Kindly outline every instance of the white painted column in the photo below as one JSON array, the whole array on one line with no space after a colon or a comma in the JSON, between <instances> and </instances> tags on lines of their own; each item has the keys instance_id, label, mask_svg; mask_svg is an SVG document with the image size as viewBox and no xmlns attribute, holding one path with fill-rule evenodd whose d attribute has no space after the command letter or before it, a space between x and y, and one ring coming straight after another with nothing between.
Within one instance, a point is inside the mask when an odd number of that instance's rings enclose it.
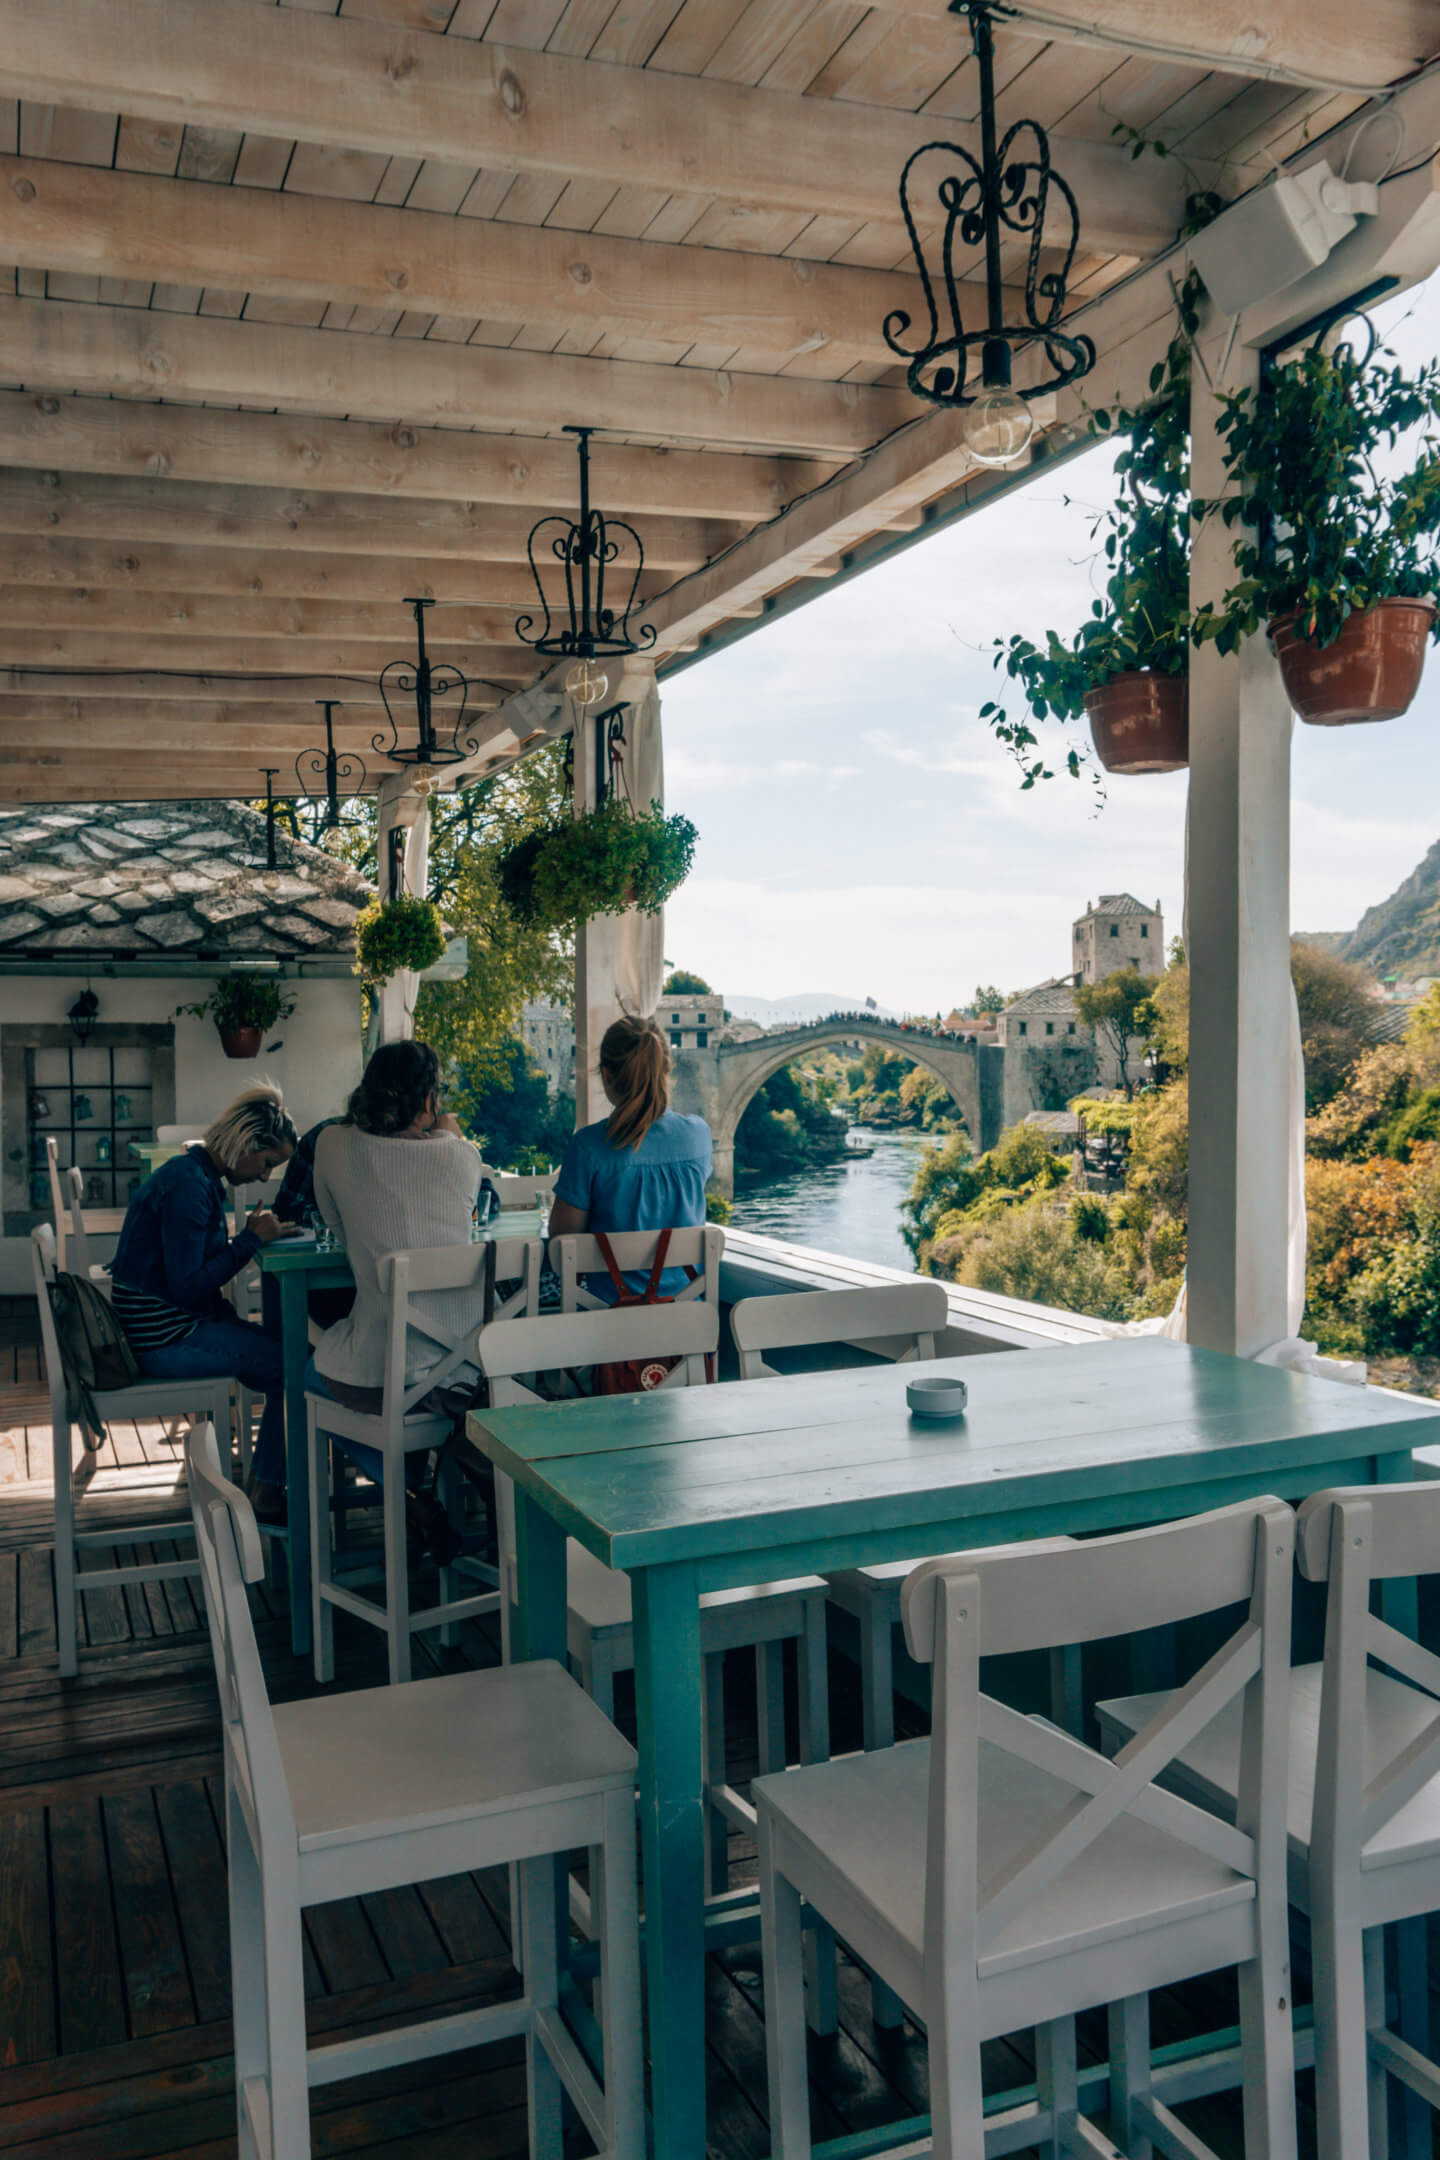
<instances>
[{"instance_id":1,"label":"white painted column","mask_svg":"<svg viewBox=\"0 0 1440 2160\"><path fill-rule=\"evenodd\" d=\"M1272 653L1262 631L1233 656L1221 657L1210 645L1191 653L1188 958L1190 966L1188 1337L1191 1343L1248 1356L1288 1336L1287 1263L1290 1133L1289 839L1291 714ZM1192 393L1193 466L1196 495L1214 498L1225 480L1214 423L1219 407L1198 365ZM1197 533L1192 562L1192 599L1216 600L1231 581L1231 536L1217 518ZM1258 378L1258 356L1240 348L1230 365L1230 387ZM1207 341L1207 357L1215 367L1221 348Z\"/></svg>"},{"instance_id":2,"label":"white painted column","mask_svg":"<svg viewBox=\"0 0 1440 2160\"><path fill-rule=\"evenodd\" d=\"M377 886L383 900L391 897L389 885L390 833L398 828L406 833L402 868L404 893L424 896L427 890L430 819L429 797L414 794L407 773L391 774L382 781L379 794ZM419 974L403 969L382 986L378 994L379 1042L384 1043L410 1039L414 1033L414 1011L420 984Z\"/></svg>"},{"instance_id":3,"label":"white painted column","mask_svg":"<svg viewBox=\"0 0 1440 2160\"><path fill-rule=\"evenodd\" d=\"M578 1126L607 1117L609 1109L599 1078L599 1046L606 1029L623 1012L648 1016L656 1009L663 977L664 918L631 911L599 917L579 927L575 940L576 1112ZM627 701L622 783L636 809L643 811L652 800L663 801L663 758L659 693L652 670L633 666L627 669L611 702ZM576 812L595 807L597 794L596 715L575 710L574 782Z\"/></svg>"}]
</instances>

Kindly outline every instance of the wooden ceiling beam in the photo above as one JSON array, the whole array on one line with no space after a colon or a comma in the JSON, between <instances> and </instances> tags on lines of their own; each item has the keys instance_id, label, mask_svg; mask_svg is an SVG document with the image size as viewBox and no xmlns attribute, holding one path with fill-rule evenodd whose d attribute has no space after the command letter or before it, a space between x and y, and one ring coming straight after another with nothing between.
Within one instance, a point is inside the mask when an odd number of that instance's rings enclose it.
<instances>
[{"instance_id":1,"label":"wooden ceiling beam","mask_svg":"<svg viewBox=\"0 0 1440 2160\"><path fill-rule=\"evenodd\" d=\"M373 521L396 513L383 497L479 505L524 513L524 532L541 509L571 507L576 495L576 460L571 440L488 435L454 429L126 402L5 389L0 392L0 465L128 478L363 495L370 499L363 515ZM603 443L594 447L596 489L630 516L732 519L746 526L769 516L827 477L834 466L802 459Z\"/></svg>"},{"instance_id":2,"label":"wooden ceiling beam","mask_svg":"<svg viewBox=\"0 0 1440 2160\"><path fill-rule=\"evenodd\" d=\"M414 648L389 638L330 641L315 639L216 637L208 639L120 631L46 630L6 630L0 633L0 667L94 670L168 671L270 678L273 683L324 675L374 682L383 666ZM485 678L523 685L540 672L540 666L520 646L462 646L436 642L430 649L432 660L452 663L477 680Z\"/></svg>"},{"instance_id":3,"label":"wooden ceiling beam","mask_svg":"<svg viewBox=\"0 0 1440 2160\"><path fill-rule=\"evenodd\" d=\"M296 675L274 680L237 673L209 674L190 657L189 664L164 673L151 668L97 668L0 665L0 709L13 700L45 710L59 705L96 700L148 706L178 701L191 708L207 704L225 706L311 706L321 699L371 707L384 714L376 678L334 674ZM491 694L482 684L475 693L483 703Z\"/></svg>"},{"instance_id":4,"label":"wooden ceiling beam","mask_svg":"<svg viewBox=\"0 0 1440 2160\"><path fill-rule=\"evenodd\" d=\"M398 602L408 594L479 606L534 607L535 583L525 565L481 563L407 556L322 554L273 546L265 550L136 542L129 545L72 538L0 536L0 586L138 593L170 592L283 600ZM658 571L642 578L642 596L660 592L671 579Z\"/></svg>"},{"instance_id":5,"label":"wooden ceiling beam","mask_svg":"<svg viewBox=\"0 0 1440 2160\"><path fill-rule=\"evenodd\" d=\"M655 438L847 456L859 453L911 417L915 401L904 391L794 378L449 344L102 305L14 298L0 301L0 379L33 388L145 399L215 400L377 422L400 414L413 423L540 431L573 418L616 432ZM596 491L605 486L603 458L596 456Z\"/></svg>"},{"instance_id":6,"label":"wooden ceiling beam","mask_svg":"<svg viewBox=\"0 0 1440 2160\"><path fill-rule=\"evenodd\" d=\"M0 465L0 534L61 544L88 541L117 545L129 554L152 543L180 548L282 556L296 553L399 561L402 580L417 557L426 565L454 563L457 579L466 564L501 563L525 566L527 538L541 511L472 503L415 500L400 502L376 496L285 491L281 489L62 474ZM658 572L691 569L732 544L748 528L716 519L654 518L634 513L650 565Z\"/></svg>"},{"instance_id":7,"label":"wooden ceiling beam","mask_svg":"<svg viewBox=\"0 0 1440 2160\"><path fill-rule=\"evenodd\" d=\"M251 757L280 767L280 793L295 791L294 760L301 750L323 741L323 721L314 703L254 705L166 701L143 707L136 700L0 698L0 743L7 746L135 751L138 755L181 750L237 763ZM341 703L331 717L336 747L371 759L384 716L369 706L354 708Z\"/></svg>"},{"instance_id":8,"label":"wooden ceiling beam","mask_svg":"<svg viewBox=\"0 0 1440 2160\"><path fill-rule=\"evenodd\" d=\"M171 123L248 131L353 150L702 195L736 203L869 220L895 217L897 180L908 156L937 133L934 119L909 113L435 34L409 25L228 0L126 0L0 0L0 94ZM1089 246L1145 254L1174 236L1186 182L1178 169L1147 163L1143 185L1122 147L1081 142L1067 146L1066 170ZM943 133L979 152L978 128L946 121ZM956 21L956 66L969 49L965 27Z\"/></svg>"},{"instance_id":9,"label":"wooden ceiling beam","mask_svg":"<svg viewBox=\"0 0 1440 2160\"><path fill-rule=\"evenodd\" d=\"M147 802L244 799L254 791L240 776L213 776L207 771L188 779L172 759L167 768L139 775L128 765L91 771L86 777L76 777L69 769L12 767L0 774L0 802L16 805L85 804L100 801L142 801Z\"/></svg>"},{"instance_id":10,"label":"wooden ceiling beam","mask_svg":"<svg viewBox=\"0 0 1440 2160\"><path fill-rule=\"evenodd\" d=\"M0 585L0 635L13 630L100 633L108 631L180 639L363 641L383 645L389 658L415 651L414 618L397 597L392 601L314 600L176 592L76 587L43 588ZM518 608L484 608L445 605L428 616L426 638L449 647L508 646L514 641ZM535 614L533 591L527 612Z\"/></svg>"},{"instance_id":11,"label":"wooden ceiling beam","mask_svg":"<svg viewBox=\"0 0 1440 2160\"><path fill-rule=\"evenodd\" d=\"M1273 68L1353 86L1357 93L1395 83L1440 52L1440 23L1432 0L1368 0L1362 9L1349 0L1284 0L1257 9L1252 0L1207 0L1207 6L1178 15L1173 0L1046 0L1040 20L1030 19L1023 10L1003 16L1005 34L1058 43L1093 41L1098 31L1106 42L1135 51L1141 59L1194 56L1195 64L1254 79ZM939 19L949 14L949 0L869 0L880 12Z\"/></svg>"},{"instance_id":12,"label":"wooden ceiling beam","mask_svg":"<svg viewBox=\"0 0 1440 2160\"><path fill-rule=\"evenodd\" d=\"M775 353L777 360L834 347L853 360L894 362L881 328L893 309L919 316L925 305L917 276L778 256L650 242L298 194L166 178L25 157L0 157L0 261L38 270L220 288L290 300L327 302L515 324L555 323L627 338Z\"/></svg>"}]
</instances>

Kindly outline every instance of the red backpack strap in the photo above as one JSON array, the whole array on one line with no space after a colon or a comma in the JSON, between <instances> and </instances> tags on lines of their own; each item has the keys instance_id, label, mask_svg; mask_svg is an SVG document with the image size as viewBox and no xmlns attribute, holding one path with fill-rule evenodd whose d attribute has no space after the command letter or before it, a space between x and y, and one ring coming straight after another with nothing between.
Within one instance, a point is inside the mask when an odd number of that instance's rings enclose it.
<instances>
[{"instance_id":1,"label":"red backpack strap","mask_svg":"<svg viewBox=\"0 0 1440 2160\"><path fill-rule=\"evenodd\" d=\"M659 1289L672 1232L669 1226L660 1231L649 1277L644 1295L644 1302L648 1304L672 1301L660 1298Z\"/></svg>"},{"instance_id":2,"label":"red backpack strap","mask_svg":"<svg viewBox=\"0 0 1440 2160\"><path fill-rule=\"evenodd\" d=\"M605 1233L596 1230L594 1235L602 1257L608 1269L617 1297L617 1304L633 1304L642 1301L630 1289L618 1266L613 1250Z\"/></svg>"}]
</instances>

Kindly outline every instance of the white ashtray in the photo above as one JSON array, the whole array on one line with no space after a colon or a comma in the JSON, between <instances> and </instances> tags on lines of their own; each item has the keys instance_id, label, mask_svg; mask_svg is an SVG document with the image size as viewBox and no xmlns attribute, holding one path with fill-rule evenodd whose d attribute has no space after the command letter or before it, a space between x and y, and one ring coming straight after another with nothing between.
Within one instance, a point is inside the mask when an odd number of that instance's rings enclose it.
<instances>
[{"instance_id":1,"label":"white ashtray","mask_svg":"<svg viewBox=\"0 0 1440 2160\"><path fill-rule=\"evenodd\" d=\"M907 1405L914 1416L932 1419L952 1419L965 1415L968 1401L968 1386L963 1379L940 1376L916 1379L908 1383L906 1389Z\"/></svg>"}]
</instances>

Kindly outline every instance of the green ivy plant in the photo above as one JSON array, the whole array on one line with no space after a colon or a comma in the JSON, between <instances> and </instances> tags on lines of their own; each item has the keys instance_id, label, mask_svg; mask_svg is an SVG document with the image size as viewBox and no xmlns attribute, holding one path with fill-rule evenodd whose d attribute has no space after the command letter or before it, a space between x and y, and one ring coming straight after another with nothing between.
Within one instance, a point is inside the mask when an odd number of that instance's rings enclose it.
<instances>
[{"instance_id":1,"label":"green ivy plant","mask_svg":"<svg viewBox=\"0 0 1440 2160\"><path fill-rule=\"evenodd\" d=\"M373 899L356 918L356 973L372 984L381 985L402 969L421 973L439 961L447 946L440 914L433 901L417 895L402 895L390 900Z\"/></svg>"},{"instance_id":2,"label":"green ivy plant","mask_svg":"<svg viewBox=\"0 0 1440 2160\"><path fill-rule=\"evenodd\" d=\"M1321 647L1334 643L1349 616L1390 598L1429 596L1436 582L1440 537L1440 448L1432 431L1440 417L1440 363L1430 362L1412 376L1382 347L1366 358L1344 342L1331 352L1315 347L1270 371L1261 384L1223 397L1220 420L1226 470L1245 491L1194 504L1197 518L1218 514L1236 535L1234 582L1219 601L1202 604L1193 623L1196 644L1212 641L1225 653L1274 619L1294 613L1304 634ZM1420 454L1398 471L1390 469L1402 437L1423 430Z\"/></svg>"},{"instance_id":3,"label":"green ivy plant","mask_svg":"<svg viewBox=\"0 0 1440 2160\"><path fill-rule=\"evenodd\" d=\"M689 873L698 835L692 822L680 814L667 815L658 800L638 814L622 798L611 796L597 808L560 820L517 844L501 861L498 874L501 893L522 922L568 933L590 918L634 908L656 914Z\"/></svg>"},{"instance_id":4,"label":"green ivy plant","mask_svg":"<svg viewBox=\"0 0 1440 2160\"><path fill-rule=\"evenodd\" d=\"M1015 719L997 699L982 705L981 715L1019 763L1024 789L1052 776L1030 721L1082 719L1086 694L1124 673L1142 669L1177 679L1188 672L1190 524L1189 357L1200 287L1192 277L1180 294L1181 330L1149 377L1152 402L1142 409L1094 412L1091 423L1094 434L1116 431L1123 440L1114 464L1122 488L1115 502L1096 521L1094 532L1106 570L1103 596L1094 600L1090 617L1068 637L1049 629L1040 642L1018 635L994 641L994 666L1020 687L1028 713ZM1071 748L1064 762L1071 777L1079 777L1087 761L1080 748Z\"/></svg>"},{"instance_id":5,"label":"green ivy plant","mask_svg":"<svg viewBox=\"0 0 1440 2160\"><path fill-rule=\"evenodd\" d=\"M252 1028L265 1032L282 1019L288 1019L296 1009L297 999L284 995L276 981L257 974L236 973L220 976L205 1000L176 1007L176 1014L203 1019L210 1018L222 1034Z\"/></svg>"}]
</instances>

